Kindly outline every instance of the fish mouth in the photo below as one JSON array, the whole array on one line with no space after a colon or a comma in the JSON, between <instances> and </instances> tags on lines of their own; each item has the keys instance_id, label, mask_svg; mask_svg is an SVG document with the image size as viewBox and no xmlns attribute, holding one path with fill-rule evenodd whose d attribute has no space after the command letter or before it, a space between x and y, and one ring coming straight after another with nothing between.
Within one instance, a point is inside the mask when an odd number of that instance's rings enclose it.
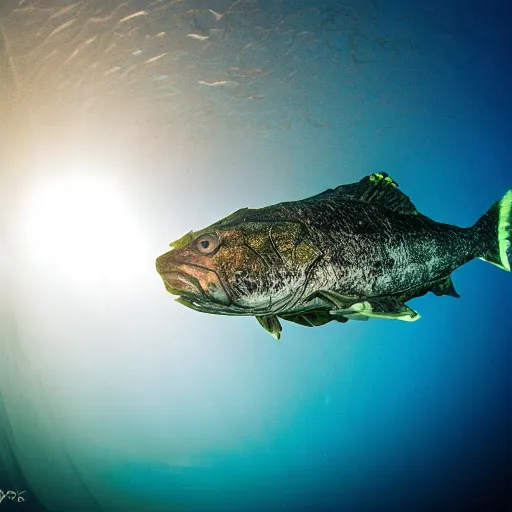
<instances>
[{"instance_id":1,"label":"fish mouth","mask_svg":"<svg viewBox=\"0 0 512 512\"><path fill-rule=\"evenodd\" d=\"M232 304L227 295L226 298L230 303L226 303L223 296L215 298L211 294L204 291L198 279L182 271L174 270L160 273L166 289L169 293L178 296L175 300L179 303L191 309L204 313L233 316L241 315L246 316L252 316L252 313L248 313L245 309Z\"/></svg>"},{"instance_id":2,"label":"fish mouth","mask_svg":"<svg viewBox=\"0 0 512 512\"><path fill-rule=\"evenodd\" d=\"M181 272L175 271L164 273L161 276L164 282L167 291L172 294L177 295L203 295L202 289L198 281L194 278Z\"/></svg>"},{"instance_id":3,"label":"fish mouth","mask_svg":"<svg viewBox=\"0 0 512 512\"><path fill-rule=\"evenodd\" d=\"M221 304L225 310L231 305L232 301L230 294L216 270L182 258L177 258L173 250L157 258L156 263L156 269L163 281L168 292L174 295L179 295L191 303L205 305L210 304L214 304L216 309Z\"/></svg>"}]
</instances>

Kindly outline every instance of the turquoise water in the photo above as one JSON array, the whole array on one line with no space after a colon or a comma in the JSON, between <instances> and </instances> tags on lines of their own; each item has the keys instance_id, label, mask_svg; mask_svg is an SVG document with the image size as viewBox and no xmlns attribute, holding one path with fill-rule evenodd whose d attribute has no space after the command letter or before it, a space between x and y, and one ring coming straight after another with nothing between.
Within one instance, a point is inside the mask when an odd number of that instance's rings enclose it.
<instances>
[{"instance_id":1,"label":"turquoise water","mask_svg":"<svg viewBox=\"0 0 512 512\"><path fill-rule=\"evenodd\" d=\"M356 512L510 510L510 274L476 259L452 275L460 299L430 295L410 301L423 318L414 323L375 320L308 328L284 322L281 341L273 340L254 319L204 315L174 303L154 269L154 260L176 239L192 229L200 229L238 209L304 198L375 172L389 172L422 213L440 222L470 226L511 187L508 8L497 1L458 2L332 1L145 2L33 0L29 2L3 1L0 10L1 169L0 174L0 279L0 491L26 490L21 501L11 495L0 502L5 510L94 511L342 511Z\"/></svg>"}]
</instances>

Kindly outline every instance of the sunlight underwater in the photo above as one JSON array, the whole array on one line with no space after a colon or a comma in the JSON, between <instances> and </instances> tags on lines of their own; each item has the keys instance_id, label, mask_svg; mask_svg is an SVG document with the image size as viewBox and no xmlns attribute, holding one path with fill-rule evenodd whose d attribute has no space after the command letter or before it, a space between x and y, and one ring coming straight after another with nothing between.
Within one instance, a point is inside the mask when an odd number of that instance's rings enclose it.
<instances>
[{"instance_id":1,"label":"sunlight underwater","mask_svg":"<svg viewBox=\"0 0 512 512\"><path fill-rule=\"evenodd\" d=\"M440 222L469 227L512 186L509 132L508 18L497 1L474 2L470 8L435 0L427 4L371 2L217 2L47 2L30 5L12 0L0 4L0 210L0 397L0 491L25 490L23 503L4 498L0 505L24 510L73 511L348 510L356 512L475 510L504 512L510 432L510 274L477 260L455 271L452 278L461 299L428 295L409 301L422 318L417 322L335 322L313 329L287 322L282 340L271 339L253 318L205 315L176 304L154 268L155 258L168 250L168 242L239 210L301 199L378 172L388 172L424 215Z\"/></svg>"}]
</instances>

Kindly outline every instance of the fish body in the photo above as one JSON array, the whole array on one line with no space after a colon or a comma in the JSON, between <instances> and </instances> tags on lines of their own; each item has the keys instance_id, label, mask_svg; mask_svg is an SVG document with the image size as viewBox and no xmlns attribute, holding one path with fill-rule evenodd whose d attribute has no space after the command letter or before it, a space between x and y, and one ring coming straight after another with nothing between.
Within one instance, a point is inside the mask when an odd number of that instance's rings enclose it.
<instances>
[{"instance_id":1,"label":"fish body","mask_svg":"<svg viewBox=\"0 0 512 512\"><path fill-rule=\"evenodd\" d=\"M255 209L244 208L200 231L191 232L171 244L172 250L157 259L156 266L169 292L181 296L176 300L192 309L213 314L255 316L263 327L278 339L281 332L279 318L308 326L319 326L331 321L366 320L372 317L414 321L421 316L404 303L429 292L458 297L449 275L457 268L478 256L510 272L511 253L512 189L471 228L462 228L437 222L419 213L409 198L398 189L398 184L385 173L375 173L355 183L340 186L309 198Z\"/></svg>"}]
</instances>

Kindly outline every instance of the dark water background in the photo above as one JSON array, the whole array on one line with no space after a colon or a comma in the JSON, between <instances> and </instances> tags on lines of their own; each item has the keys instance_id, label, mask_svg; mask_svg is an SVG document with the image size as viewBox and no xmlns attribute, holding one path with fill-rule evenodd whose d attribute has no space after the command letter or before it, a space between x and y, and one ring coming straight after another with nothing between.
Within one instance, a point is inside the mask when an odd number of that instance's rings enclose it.
<instances>
[{"instance_id":1,"label":"dark water background","mask_svg":"<svg viewBox=\"0 0 512 512\"><path fill-rule=\"evenodd\" d=\"M0 510L297 511L508 511L511 506L511 275L480 261L471 262L452 275L461 299L429 295L411 302L423 317L414 324L380 321L308 328L286 323L281 341L272 340L253 319L204 316L173 303L154 271L154 258L166 250L168 241L206 225L243 206L255 207L304 197L381 170L393 175L421 212L441 222L469 226L512 185L510 6L497 0L408 2L400 1L118 1L2 0L0 7L0 271L0 490L25 490L25 502L2 500ZM28 230L24 224L31 190L76 175L113 182L125 205L100 209L101 199L75 188L57 214ZM79 211L95 228L81 232L87 221L73 221ZM110 231L98 239L103 223Z\"/></svg>"}]
</instances>

